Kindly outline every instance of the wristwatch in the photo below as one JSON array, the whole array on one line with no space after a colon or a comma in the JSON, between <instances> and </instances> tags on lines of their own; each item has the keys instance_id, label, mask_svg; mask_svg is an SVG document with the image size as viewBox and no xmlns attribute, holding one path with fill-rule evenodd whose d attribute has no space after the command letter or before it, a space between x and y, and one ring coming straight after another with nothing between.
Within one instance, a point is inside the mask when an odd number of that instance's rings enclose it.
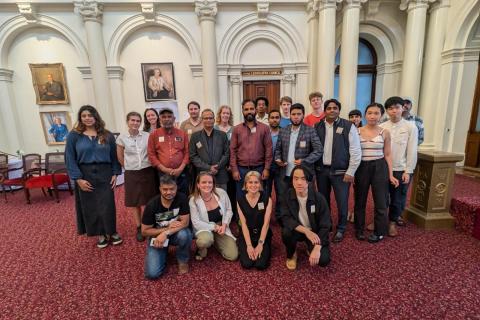
<instances>
[{"instance_id":1,"label":"wristwatch","mask_svg":"<svg viewBox=\"0 0 480 320\"><path fill-rule=\"evenodd\" d=\"M264 240L261 240L261 238L258 242L258 243L263 245L264 244Z\"/></svg>"}]
</instances>

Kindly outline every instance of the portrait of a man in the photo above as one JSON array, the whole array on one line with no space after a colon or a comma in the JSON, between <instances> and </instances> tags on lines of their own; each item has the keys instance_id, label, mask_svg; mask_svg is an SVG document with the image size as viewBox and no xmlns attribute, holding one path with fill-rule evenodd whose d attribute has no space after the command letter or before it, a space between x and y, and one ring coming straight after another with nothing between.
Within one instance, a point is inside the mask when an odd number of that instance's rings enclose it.
<instances>
[{"instance_id":1,"label":"portrait of a man","mask_svg":"<svg viewBox=\"0 0 480 320\"><path fill-rule=\"evenodd\" d=\"M40 115L45 138L47 145L57 145L66 143L66 139L68 134L71 129L71 122L67 112L63 111L64 112L41 112Z\"/></svg>"},{"instance_id":2,"label":"portrait of a man","mask_svg":"<svg viewBox=\"0 0 480 320\"><path fill-rule=\"evenodd\" d=\"M175 84L174 80L173 63L143 63L141 65L144 88L145 101L149 102L153 101L168 100L176 100Z\"/></svg>"},{"instance_id":3,"label":"portrait of a man","mask_svg":"<svg viewBox=\"0 0 480 320\"><path fill-rule=\"evenodd\" d=\"M69 104L63 66L60 62L53 64L29 64L31 70L33 83L36 96L36 103L40 105L65 104Z\"/></svg>"}]
</instances>

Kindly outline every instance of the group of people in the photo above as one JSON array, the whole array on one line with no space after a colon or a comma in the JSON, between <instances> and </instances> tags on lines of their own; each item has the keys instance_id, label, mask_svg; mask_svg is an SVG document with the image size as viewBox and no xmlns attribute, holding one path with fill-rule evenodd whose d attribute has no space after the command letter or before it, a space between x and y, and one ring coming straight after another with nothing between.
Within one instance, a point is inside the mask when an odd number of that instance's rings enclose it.
<instances>
[{"instance_id":1,"label":"group of people","mask_svg":"<svg viewBox=\"0 0 480 320\"><path fill-rule=\"evenodd\" d=\"M221 106L216 114L212 109L201 109L199 103L192 101L187 106L190 117L176 128L174 112L170 108L146 109L143 115L132 111L126 116L128 130L115 139L93 106L80 107L76 126L68 136L65 154L68 172L77 185L75 192L78 233L98 237L97 246L102 248L123 243L116 229L114 191L117 176L125 169L125 205L132 213L137 229L136 240L146 240L145 276L150 279L160 278L166 267L168 246L175 245L179 273L187 273L192 239L196 239L195 260L205 260L209 249L214 248L228 261L239 260L244 268L266 269L270 264L272 233L270 226L272 214L281 228L281 235L286 251L286 267L293 271L297 265L297 242L306 242L310 265L327 266L330 261L330 243L344 240L349 212L348 200L352 183L355 197L353 217L356 239L376 243L388 236L398 236L397 226L406 225L401 215L405 207L408 188L417 161L417 145L423 141L423 125L421 119L410 114L411 102L399 97L390 97L384 104L372 103L366 107L363 126L361 112L353 109L346 120L340 117L341 103L335 99L323 100L322 93L314 92L308 96L313 111L306 116L304 106L288 97L281 97L279 109L270 108L268 98L247 99L242 102L243 122L233 127L233 111L227 106ZM370 186L374 204L374 224L366 227L373 232L365 237L365 211ZM332 227L330 194L333 188L338 215L336 227Z\"/></svg>"}]
</instances>

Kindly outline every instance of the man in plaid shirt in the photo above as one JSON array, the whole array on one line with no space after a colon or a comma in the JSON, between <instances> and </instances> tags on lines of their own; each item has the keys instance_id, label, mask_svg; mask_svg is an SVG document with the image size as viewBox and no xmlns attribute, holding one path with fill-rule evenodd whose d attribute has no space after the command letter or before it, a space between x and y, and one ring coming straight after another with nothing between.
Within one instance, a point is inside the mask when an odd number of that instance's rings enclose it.
<instances>
[{"instance_id":1,"label":"man in plaid shirt","mask_svg":"<svg viewBox=\"0 0 480 320\"><path fill-rule=\"evenodd\" d=\"M411 114L410 112L412 108L412 99L407 97L408 98L404 98L403 111L402 116L405 120L414 122L416 126L418 129L418 145L422 144L424 140L424 128L423 119L416 115Z\"/></svg>"}]
</instances>

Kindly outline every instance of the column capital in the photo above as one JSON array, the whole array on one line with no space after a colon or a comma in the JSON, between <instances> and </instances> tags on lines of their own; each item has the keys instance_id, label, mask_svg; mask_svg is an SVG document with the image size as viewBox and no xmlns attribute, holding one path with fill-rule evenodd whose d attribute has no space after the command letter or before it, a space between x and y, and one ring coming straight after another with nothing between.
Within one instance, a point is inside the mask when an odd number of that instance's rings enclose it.
<instances>
[{"instance_id":1,"label":"column capital","mask_svg":"<svg viewBox=\"0 0 480 320\"><path fill-rule=\"evenodd\" d=\"M13 80L14 71L9 69L1 68L0 69L0 82L12 82Z\"/></svg>"},{"instance_id":2,"label":"column capital","mask_svg":"<svg viewBox=\"0 0 480 320\"><path fill-rule=\"evenodd\" d=\"M449 8L450 6L450 0L437 0L431 5L429 9L429 13L431 13L441 8Z\"/></svg>"},{"instance_id":3,"label":"column capital","mask_svg":"<svg viewBox=\"0 0 480 320\"><path fill-rule=\"evenodd\" d=\"M230 83L233 85L240 85L242 81L242 77L239 75L231 75L230 78Z\"/></svg>"},{"instance_id":4,"label":"column capital","mask_svg":"<svg viewBox=\"0 0 480 320\"><path fill-rule=\"evenodd\" d=\"M309 21L312 19L316 18L319 8L319 0L309 0L306 6L307 17L307 21Z\"/></svg>"},{"instance_id":5,"label":"column capital","mask_svg":"<svg viewBox=\"0 0 480 320\"><path fill-rule=\"evenodd\" d=\"M119 66L107 66L107 74L109 79L116 79L123 80L123 77L125 70L123 67Z\"/></svg>"},{"instance_id":6,"label":"column capital","mask_svg":"<svg viewBox=\"0 0 480 320\"><path fill-rule=\"evenodd\" d=\"M141 3L141 11L144 18L145 22L154 22L155 20L155 4L152 2L147 2L145 3Z\"/></svg>"},{"instance_id":7,"label":"column capital","mask_svg":"<svg viewBox=\"0 0 480 320\"><path fill-rule=\"evenodd\" d=\"M285 83L293 83L291 84L295 83L295 74L284 74L282 77L282 82Z\"/></svg>"},{"instance_id":8,"label":"column capital","mask_svg":"<svg viewBox=\"0 0 480 320\"><path fill-rule=\"evenodd\" d=\"M265 1L263 1L257 3L257 13L258 21L261 22L266 22L269 12L269 2Z\"/></svg>"},{"instance_id":9,"label":"column capital","mask_svg":"<svg viewBox=\"0 0 480 320\"><path fill-rule=\"evenodd\" d=\"M37 21L36 12L37 14L35 6L30 3L17 3L17 5L19 12L27 21L27 23L36 23Z\"/></svg>"},{"instance_id":10,"label":"column capital","mask_svg":"<svg viewBox=\"0 0 480 320\"><path fill-rule=\"evenodd\" d=\"M91 67L89 66L79 66L77 68L81 74L82 78L85 79L92 79Z\"/></svg>"},{"instance_id":11,"label":"column capital","mask_svg":"<svg viewBox=\"0 0 480 320\"><path fill-rule=\"evenodd\" d=\"M367 0L343 0L343 8L346 9L357 8L361 8L361 4L364 3L366 3Z\"/></svg>"},{"instance_id":12,"label":"column capital","mask_svg":"<svg viewBox=\"0 0 480 320\"><path fill-rule=\"evenodd\" d=\"M217 12L217 1L213 1L204 0L200 1L195 1L195 12L197 15L200 21L206 20L210 20L215 21L215 19Z\"/></svg>"},{"instance_id":13,"label":"column capital","mask_svg":"<svg viewBox=\"0 0 480 320\"><path fill-rule=\"evenodd\" d=\"M318 10L320 11L331 8L335 8L336 10L337 4L342 2L342 0L319 0L318 6Z\"/></svg>"},{"instance_id":14,"label":"column capital","mask_svg":"<svg viewBox=\"0 0 480 320\"><path fill-rule=\"evenodd\" d=\"M92 21L101 23L103 14L103 5L94 0L78 0L74 2L75 8L75 12L81 15L84 21Z\"/></svg>"},{"instance_id":15,"label":"column capital","mask_svg":"<svg viewBox=\"0 0 480 320\"><path fill-rule=\"evenodd\" d=\"M429 3L433 3L436 0L401 0L400 7L399 5L400 10L405 10L408 12L411 10L413 10L421 8L428 8L429 4Z\"/></svg>"}]
</instances>

